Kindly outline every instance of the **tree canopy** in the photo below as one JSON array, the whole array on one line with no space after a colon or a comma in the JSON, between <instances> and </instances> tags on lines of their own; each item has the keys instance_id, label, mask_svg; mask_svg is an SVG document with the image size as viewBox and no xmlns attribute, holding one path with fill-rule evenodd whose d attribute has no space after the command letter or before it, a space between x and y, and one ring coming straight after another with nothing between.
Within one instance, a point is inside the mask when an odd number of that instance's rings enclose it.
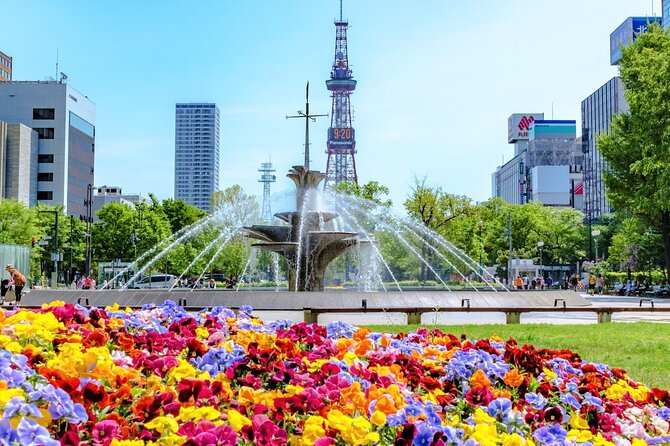
<instances>
[{"instance_id":1,"label":"tree canopy","mask_svg":"<svg viewBox=\"0 0 670 446\"><path fill-rule=\"evenodd\" d=\"M614 118L610 134L597 136L598 147L609 166L604 177L609 199L616 209L627 211L641 219L660 234L663 244L666 271L670 274L670 35L656 23L650 25L647 32L640 34L632 45L622 48L622 59L619 65L621 78L626 88L625 96L630 111Z\"/></svg>"}]
</instances>

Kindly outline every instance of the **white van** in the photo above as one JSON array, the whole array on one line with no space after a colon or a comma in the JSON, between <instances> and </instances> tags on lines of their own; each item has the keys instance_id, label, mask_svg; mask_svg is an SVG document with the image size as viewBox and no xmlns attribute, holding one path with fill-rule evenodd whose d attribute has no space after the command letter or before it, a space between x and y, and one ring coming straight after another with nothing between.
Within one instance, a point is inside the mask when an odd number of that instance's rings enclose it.
<instances>
[{"instance_id":1,"label":"white van","mask_svg":"<svg viewBox=\"0 0 670 446\"><path fill-rule=\"evenodd\" d=\"M161 274L155 275L147 276L138 281L135 282L132 287L134 289L165 288L169 288L173 286L176 280L175 276L168 274Z\"/></svg>"}]
</instances>

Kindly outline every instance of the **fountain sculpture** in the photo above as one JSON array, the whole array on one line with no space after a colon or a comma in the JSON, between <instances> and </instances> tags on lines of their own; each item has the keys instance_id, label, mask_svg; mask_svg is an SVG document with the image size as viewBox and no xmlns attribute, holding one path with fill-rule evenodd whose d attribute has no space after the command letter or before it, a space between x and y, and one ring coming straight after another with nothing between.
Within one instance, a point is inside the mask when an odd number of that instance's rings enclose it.
<instances>
[{"instance_id":1,"label":"fountain sculpture","mask_svg":"<svg viewBox=\"0 0 670 446\"><path fill-rule=\"evenodd\" d=\"M289 291L323 291L324 285L323 280L326 268L335 259L362 242L357 232L337 231L327 231L323 229L325 224L338 217L336 213L318 210L311 197L315 196L316 189L321 181L325 179L325 174L319 171L310 170L303 166L294 166L287 175L296 184L296 211L274 214L278 218L290 226L255 225L244 228L250 237L262 241L251 246L275 252L286 258L289 272Z\"/></svg>"}]
</instances>

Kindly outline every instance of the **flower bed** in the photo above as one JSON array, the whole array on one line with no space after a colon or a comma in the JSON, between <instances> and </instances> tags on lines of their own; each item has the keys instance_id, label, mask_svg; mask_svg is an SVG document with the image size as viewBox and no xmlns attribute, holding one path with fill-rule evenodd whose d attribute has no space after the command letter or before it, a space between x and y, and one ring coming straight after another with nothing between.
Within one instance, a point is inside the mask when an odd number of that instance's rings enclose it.
<instances>
[{"instance_id":1,"label":"flower bed","mask_svg":"<svg viewBox=\"0 0 670 446\"><path fill-rule=\"evenodd\" d=\"M326 327L281 321L265 324L250 316L251 308L243 308L239 315L220 307L193 316L172 303L132 312L110 307L92 310L56 302L39 310L0 311L0 444L188 445L233 444L290 445L396 444L401 445L480 445L567 444L617 445L669 443L670 399L666 391L648 388L631 380L623 370L584 361L573 351L541 350L496 338L473 341L425 328L408 334L383 334L337 322Z\"/></svg>"}]
</instances>

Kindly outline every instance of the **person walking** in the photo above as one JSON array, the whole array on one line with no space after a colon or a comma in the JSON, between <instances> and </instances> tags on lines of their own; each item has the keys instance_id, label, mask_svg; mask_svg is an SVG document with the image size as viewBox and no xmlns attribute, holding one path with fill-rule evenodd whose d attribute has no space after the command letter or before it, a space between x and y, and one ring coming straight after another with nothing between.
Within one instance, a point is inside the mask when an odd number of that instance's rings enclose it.
<instances>
[{"instance_id":1,"label":"person walking","mask_svg":"<svg viewBox=\"0 0 670 446\"><path fill-rule=\"evenodd\" d=\"M8 271L13 282L15 295L15 301L7 303L10 305L20 305L23 287L25 286L26 282L26 277L10 264L6 266L7 273Z\"/></svg>"},{"instance_id":2,"label":"person walking","mask_svg":"<svg viewBox=\"0 0 670 446\"><path fill-rule=\"evenodd\" d=\"M599 273L596 280L596 284L598 295L602 295L604 286L604 278L601 273Z\"/></svg>"},{"instance_id":3,"label":"person walking","mask_svg":"<svg viewBox=\"0 0 670 446\"><path fill-rule=\"evenodd\" d=\"M590 295L594 295L596 290L596 286L597 280L595 275L590 273L588 281L589 288L588 286L588 291Z\"/></svg>"}]
</instances>

